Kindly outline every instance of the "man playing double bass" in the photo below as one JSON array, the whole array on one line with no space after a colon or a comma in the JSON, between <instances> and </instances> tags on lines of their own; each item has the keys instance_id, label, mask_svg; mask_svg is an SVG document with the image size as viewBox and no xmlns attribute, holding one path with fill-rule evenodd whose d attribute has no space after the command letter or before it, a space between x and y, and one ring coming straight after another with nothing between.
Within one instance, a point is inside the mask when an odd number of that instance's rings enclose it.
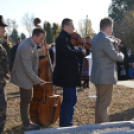
<instances>
[{"instance_id":1,"label":"man playing double bass","mask_svg":"<svg viewBox=\"0 0 134 134\"><path fill-rule=\"evenodd\" d=\"M74 125L73 124L73 117L74 113L75 105L77 101L77 91L76 86L80 86L81 85L80 78L80 69L78 63L78 58L80 57L84 57L86 54L87 53L85 49L82 49L82 51L79 51L75 49L70 40L71 38L71 34L73 33L74 29L73 21L70 19L67 18L62 21L62 30L56 40L56 65L54 71L53 83L54 85L63 87L63 99L61 107L60 118L60 127L65 127Z\"/></svg>"},{"instance_id":2,"label":"man playing double bass","mask_svg":"<svg viewBox=\"0 0 134 134\"><path fill-rule=\"evenodd\" d=\"M33 30L32 37L26 39L21 42L18 48L14 62L13 68L11 74L11 82L19 86L20 90L20 107L21 117L24 127L25 130L30 130L39 129L39 127L30 122L27 111L28 109L28 105L31 99L32 93L32 89L33 85L40 84L38 85L43 86L45 83L45 81L44 81L37 76L39 61L37 46L43 43L44 43L44 41L46 34L44 30L40 28L36 28ZM48 49L47 47L46 49Z\"/></svg>"}]
</instances>

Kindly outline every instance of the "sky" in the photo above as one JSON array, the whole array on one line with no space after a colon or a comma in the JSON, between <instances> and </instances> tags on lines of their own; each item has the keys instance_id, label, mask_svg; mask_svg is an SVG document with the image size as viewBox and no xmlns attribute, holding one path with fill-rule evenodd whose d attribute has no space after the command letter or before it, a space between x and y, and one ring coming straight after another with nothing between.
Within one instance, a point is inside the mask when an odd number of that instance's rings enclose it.
<instances>
[{"instance_id":1,"label":"sky","mask_svg":"<svg viewBox=\"0 0 134 134\"><path fill-rule=\"evenodd\" d=\"M23 24L22 23L22 19L25 13L33 14L36 17L40 18L43 21L41 22L48 21L52 24L54 22L61 24L62 20L67 17L73 20L75 28L76 28L77 30L79 21L80 21L86 18L87 14L89 19L91 20L93 29L96 33L99 32L99 23L102 18L107 17L108 17L108 8L111 2L111 0L0 0L0 15L3 15L4 19L11 19L16 21L18 25L18 29L17 29L19 33L23 32L24 33L27 35L28 35L26 30Z\"/></svg>"}]
</instances>

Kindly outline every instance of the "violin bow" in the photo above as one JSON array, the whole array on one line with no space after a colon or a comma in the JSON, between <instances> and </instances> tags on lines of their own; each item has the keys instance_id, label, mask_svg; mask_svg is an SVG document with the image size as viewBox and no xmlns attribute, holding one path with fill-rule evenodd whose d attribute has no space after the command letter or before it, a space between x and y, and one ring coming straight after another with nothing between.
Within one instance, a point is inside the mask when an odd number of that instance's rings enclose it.
<instances>
[{"instance_id":1,"label":"violin bow","mask_svg":"<svg viewBox=\"0 0 134 134\"><path fill-rule=\"evenodd\" d=\"M86 21L85 25L86 23L85 28L85 35L83 48L85 48L86 42L87 30L88 17L88 14L86 17Z\"/></svg>"}]
</instances>

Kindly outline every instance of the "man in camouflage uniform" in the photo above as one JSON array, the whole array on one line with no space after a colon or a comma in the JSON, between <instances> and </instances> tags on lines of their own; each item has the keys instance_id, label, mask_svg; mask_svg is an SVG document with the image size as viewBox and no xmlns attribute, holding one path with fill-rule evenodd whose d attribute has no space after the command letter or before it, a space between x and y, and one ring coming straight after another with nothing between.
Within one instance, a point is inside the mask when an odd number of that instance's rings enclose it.
<instances>
[{"instance_id":1,"label":"man in camouflage uniform","mask_svg":"<svg viewBox=\"0 0 134 134\"><path fill-rule=\"evenodd\" d=\"M6 111L7 105L6 94L5 90L6 86L6 82L5 78L7 74L8 68L7 55L5 50L3 46L0 43L0 134L1 134L4 128L6 120ZM0 14L0 39L4 37L5 29L6 25L7 26L4 22L3 18Z\"/></svg>"},{"instance_id":2,"label":"man in camouflage uniform","mask_svg":"<svg viewBox=\"0 0 134 134\"><path fill-rule=\"evenodd\" d=\"M13 46L12 45L8 40L7 35L3 37L5 38L2 39L2 45L6 51L7 52L7 56L9 67L9 72L11 72L13 63L13 55L12 48Z\"/></svg>"}]
</instances>

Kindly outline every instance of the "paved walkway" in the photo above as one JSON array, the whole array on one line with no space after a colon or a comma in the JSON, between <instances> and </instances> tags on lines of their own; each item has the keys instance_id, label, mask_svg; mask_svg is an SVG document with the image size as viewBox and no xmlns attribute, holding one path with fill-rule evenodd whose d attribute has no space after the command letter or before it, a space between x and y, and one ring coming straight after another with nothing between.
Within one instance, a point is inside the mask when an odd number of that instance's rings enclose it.
<instances>
[{"instance_id":1,"label":"paved walkway","mask_svg":"<svg viewBox=\"0 0 134 134\"><path fill-rule=\"evenodd\" d=\"M127 87L134 88L134 81L126 80L128 81L118 81L117 85L118 84L119 85L123 85Z\"/></svg>"}]
</instances>

